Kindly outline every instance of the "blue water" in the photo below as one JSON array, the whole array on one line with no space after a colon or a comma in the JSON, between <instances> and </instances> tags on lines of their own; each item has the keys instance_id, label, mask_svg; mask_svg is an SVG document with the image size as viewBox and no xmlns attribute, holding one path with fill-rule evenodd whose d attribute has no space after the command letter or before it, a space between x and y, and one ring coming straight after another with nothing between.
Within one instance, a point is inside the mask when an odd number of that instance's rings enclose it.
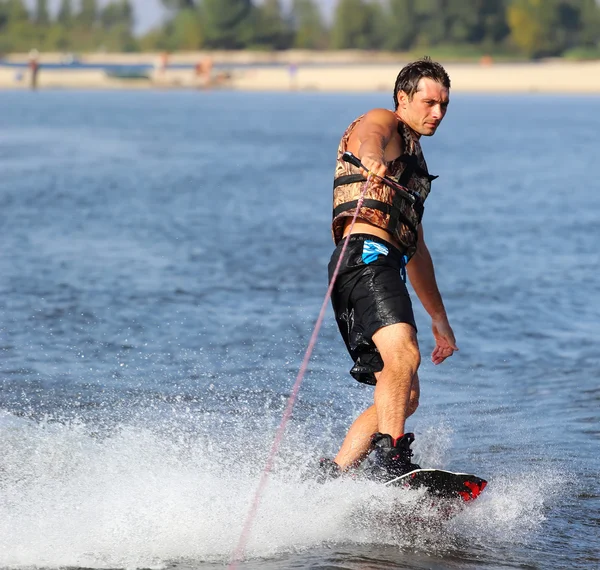
<instances>
[{"instance_id":1,"label":"blue water","mask_svg":"<svg viewBox=\"0 0 600 570\"><path fill-rule=\"evenodd\" d=\"M226 567L235 547L326 291L326 267L332 248L329 230L334 153L342 131L354 117L373 106L389 106L391 95L142 92L0 92L0 567L170 568L199 569ZM600 196L596 190L600 97L455 95L438 135L423 141L431 172L441 175L428 202L424 228L460 352L438 368L423 358L421 407L407 426L416 433L416 460L424 466L474 472L490 480L485 493L459 516L443 524L408 518L402 525L389 522L411 499L373 484L346 480L320 486L302 478L320 456L334 453L352 419L371 402L372 388L355 383L347 373L351 365L329 311L249 537L242 569L560 569L600 567L600 488L599 484L600 324ZM427 316L415 301L422 349L426 357L433 348Z\"/></svg>"}]
</instances>

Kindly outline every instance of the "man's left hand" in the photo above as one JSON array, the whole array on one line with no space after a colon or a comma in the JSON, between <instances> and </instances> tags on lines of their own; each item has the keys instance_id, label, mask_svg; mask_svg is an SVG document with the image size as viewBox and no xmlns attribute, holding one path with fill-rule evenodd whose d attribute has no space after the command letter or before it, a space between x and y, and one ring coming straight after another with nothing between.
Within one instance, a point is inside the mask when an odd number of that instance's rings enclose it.
<instances>
[{"instance_id":1,"label":"man's left hand","mask_svg":"<svg viewBox=\"0 0 600 570\"><path fill-rule=\"evenodd\" d=\"M437 320L435 318L432 322L432 330L436 343L436 345L432 353L432 362L436 365L440 364L447 358L451 356L454 352L459 350L456 343L453 331L449 324L448 320L446 318Z\"/></svg>"}]
</instances>

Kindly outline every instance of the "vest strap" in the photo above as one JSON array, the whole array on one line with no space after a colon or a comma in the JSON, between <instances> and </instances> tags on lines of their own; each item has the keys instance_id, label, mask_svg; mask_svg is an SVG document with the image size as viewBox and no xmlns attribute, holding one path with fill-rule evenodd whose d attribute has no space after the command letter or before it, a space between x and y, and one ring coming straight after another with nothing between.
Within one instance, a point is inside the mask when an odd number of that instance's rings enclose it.
<instances>
[{"instance_id":1,"label":"vest strap","mask_svg":"<svg viewBox=\"0 0 600 570\"><path fill-rule=\"evenodd\" d=\"M371 199L364 199L362 206L367 208L374 209L381 211L385 214L390 215L393 207L385 202L377 200ZM342 213L350 210L355 209L358 204L358 200L354 200L352 201L346 202L339 205L333 210L333 218L337 217L338 215Z\"/></svg>"},{"instance_id":2,"label":"vest strap","mask_svg":"<svg viewBox=\"0 0 600 570\"><path fill-rule=\"evenodd\" d=\"M353 174L349 175L344 175L334 179L333 188L337 188L338 186L355 183L360 182L365 182L367 179L363 175L359 174Z\"/></svg>"},{"instance_id":3,"label":"vest strap","mask_svg":"<svg viewBox=\"0 0 600 570\"><path fill-rule=\"evenodd\" d=\"M372 199L364 199L362 205L362 207L378 210L389 216L390 216L390 223L393 217L396 221L394 226L391 226L388 222L388 228L392 233L396 226L398 221L407 226L415 238L415 243L418 238L418 232L416 227L402 213L397 206L388 204L388 203ZM337 217L339 214L356 208L358 204L358 200L355 200L339 204L333 211L333 218Z\"/></svg>"},{"instance_id":4,"label":"vest strap","mask_svg":"<svg viewBox=\"0 0 600 570\"><path fill-rule=\"evenodd\" d=\"M406 188L413 174L418 168L417 159L415 155L410 155L404 154L399 159L407 165L398 180L399 185ZM403 218L398 201L398 197L395 193L392 198L392 202L395 207L388 221L388 230L393 231L397 226L400 219ZM407 223L403 220L404 223Z\"/></svg>"}]
</instances>

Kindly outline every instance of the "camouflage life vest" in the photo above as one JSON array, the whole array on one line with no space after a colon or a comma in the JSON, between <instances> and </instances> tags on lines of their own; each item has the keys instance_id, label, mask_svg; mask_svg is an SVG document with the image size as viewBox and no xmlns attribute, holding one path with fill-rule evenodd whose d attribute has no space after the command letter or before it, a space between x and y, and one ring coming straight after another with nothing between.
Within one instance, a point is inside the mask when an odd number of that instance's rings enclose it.
<instances>
[{"instance_id":1,"label":"camouflage life vest","mask_svg":"<svg viewBox=\"0 0 600 570\"><path fill-rule=\"evenodd\" d=\"M407 125L398 119L398 132L402 139L403 154L392 161L388 163L387 176L393 179L413 194L418 195L421 208L416 207L399 195L390 187L384 184L371 184L366 191L358 217L391 233L404 249L404 253L409 259L416 252L418 236L417 231L422 219L422 204L429 194L432 181L437 177L429 174L419 141ZM332 234L336 245L342 239L346 218L354 216L357 204L363 190L365 178L357 167L342 160L342 155L347 149L347 143L354 128L364 115L361 115L349 126L342 137L338 150L333 189L333 211Z\"/></svg>"}]
</instances>

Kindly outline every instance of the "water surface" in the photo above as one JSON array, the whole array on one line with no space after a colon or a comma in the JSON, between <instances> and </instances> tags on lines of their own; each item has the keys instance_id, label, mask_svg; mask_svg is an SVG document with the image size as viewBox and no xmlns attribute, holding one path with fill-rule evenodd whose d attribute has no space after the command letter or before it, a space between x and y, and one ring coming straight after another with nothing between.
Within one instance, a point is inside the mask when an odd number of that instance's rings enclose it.
<instances>
[{"instance_id":1,"label":"water surface","mask_svg":"<svg viewBox=\"0 0 600 570\"><path fill-rule=\"evenodd\" d=\"M234 550L326 290L326 266L333 247L329 231L334 154L341 133L352 119L373 106L389 106L390 95L131 92L0 93L0 221L3 236L0 258L0 567L175 568L200 570L225 566ZM253 525L242 569L369 569L592 568L600 565L599 434L600 373L599 196L595 191L600 99L591 97L455 95L436 137L422 141L431 171L439 176L427 205L424 230L461 352L438 368L423 358L421 407L407 426L416 433L416 459L424 466L476 472L490 481L487 491L467 511L445 524L412 520L390 525L390 517L409 508L411 499L372 484L348 481L319 486L302 479L320 455L334 454L350 422L372 401L372 389L355 383L347 373L351 365L329 312ZM416 302L421 347L426 357L433 348L427 316Z\"/></svg>"}]
</instances>

